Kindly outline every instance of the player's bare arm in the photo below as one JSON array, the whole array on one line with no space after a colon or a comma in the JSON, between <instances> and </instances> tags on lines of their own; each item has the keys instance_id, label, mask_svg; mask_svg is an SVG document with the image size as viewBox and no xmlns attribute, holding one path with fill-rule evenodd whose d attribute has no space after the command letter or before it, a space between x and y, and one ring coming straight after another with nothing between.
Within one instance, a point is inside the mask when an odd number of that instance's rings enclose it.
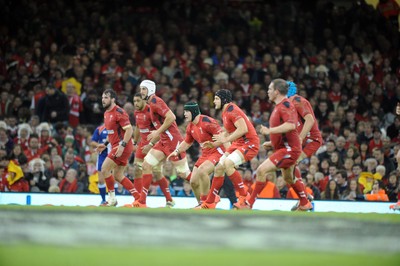
<instances>
[{"instance_id":1,"label":"player's bare arm","mask_svg":"<svg viewBox=\"0 0 400 266\"><path fill-rule=\"evenodd\" d=\"M147 145L143 146L142 150L143 154L147 154L155 144L159 141L160 137L161 136L157 136L157 137L148 143Z\"/></svg>"},{"instance_id":2,"label":"player's bare arm","mask_svg":"<svg viewBox=\"0 0 400 266\"><path fill-rule=\"evenodd\" d=\"M133 141L136 146L137 142L138 144L140 140L140 128L139 130L138 126L136 126L133 132Z\"/></svg>"},{"instance_id":3,"label":"player's bare arm","mask_svg":"<svg viewBox=\"0 0 400 266\"><path fill-rule=\"evenodd\" d=\"M107 139L105 143L102 143L92 142L91 145L94 143L95 147L94 149L97 153L101 153L102 152L106 149L109 142L108 141L108 136Z\"/></svg>"},{"instance_id":4,"label":"player's bare arm","mask_svg":"<svg viewBox=\"0 0 400 266\"><path fill-rule=\"evenodd\" d=\"M216 141L223 143L232 142L243 136L247 133L248 133L248 128L244 118L241 118L234 123L236 130L229 135L227 137L224 132L217 135L213 136L213 140Z\"/></svg>"},{"instance_id":5,"label":"player's bare arm","mask_svg":"<svg viewBox=\"0 0 400 266\"><path fill-rule=\"evenodd\" d=\"M304 140L306 137L308 133L309 133L315 122L315 120L312 114L307 114L304 118L305 121L303 126L302 130L299 135L300 135L301 140Z\"/></svg>"},{"instance_id":6,"label":"player's bare arm","mask_svg":"<svg viewBox=\"0 0 400 266\"><path fill-rule=\"evenodd\" d=\"M218 147L222 145L226 148L228 148L229 147L231 143L229 142L222 143L221 141L206 141L201 144L202 149L203 148L213 148ZM228 133L224 131L223 131L219 134L225 134L225 137L229 136L228 135Z\"/></svg>"},{"instance_id":7,"label":"player's bare arm","mask_svg":"<svg viewBox=\"0 0 400 266\"><path fill-rule=\"evenodd\" d=\"M133 129L131 125L128 125L122 128L126 131L125 132L123 139L119 145L117 151L115 155L117 158L121 156L125 148L125 147L129 141L131 141L132 136L133 132Z\"/></svg>"},{"instance_id":8,"label":"player's bare arm","mask_svg":"<svg viewBox=\"0 0 400 266\"><path fill-rule=\"evenodd\" d=\"M102 143L98 143L94 141L92 141L90 145L91 145L91 146L94 150L95 152L100 153L106 148L106 147L107 146Z\"/></svg>"},{"instance_id":9,"label":"player's bare arm","mask_svg":"<svg viewBox=\"0 0 400 266\"><path fill-rule=\"evenodd\" d=\"M168 161L171 157L175 156L177 156L181 153L184 152L192 146L192 143L188 143L184 141L176 148L176 150L170 154L167 158Z\"/></svg>"},{"instance_id":10,"label":"player's bare arm","mask_svg":"<svg viewBox=\"0 0 400 266\"><path fill-rule=\"evenodd\" d=\"M147 137L147 140L151 141L154 143L153 141L156 137L160 135L170 127L176 119L176 117L170 109L166 114L165 117L165 119L163 123L160 127L160 128L156 130L151 132Z\"/></svg>"},{"instance_id":11,"label":"player's bare arm","mask_svg":"<svg viewBox=\"0 0 400 266\"><path fill-rule=\"evenodd\" d=\"M269 135L270 133L270 129L268 127L261 125L260 126L260 130L259 130L262 135Z\"/></svg>"},{"instance_id":12,"label":"player's bare arm","mask_svg":"<svg viewBox=\"0 0 400 266\"><path fill-rule=\"evenodd\" d=\"M295 123L290 122L286 122L281 125L276 127L270 128L269 129L269 133L272 134L280 134L288 132L295 130L296 130L296 126Z\"/></svg>"},{"instance_id":13,"label":"player's bare arm","mask_svg":"<svg viewBox=\"0 0 400 266\"><path fill-rule=\"evenodd\" d=\"M223 143L219 141L206 141L201 144L202 149L203 148L213 148L218 147L222 145L224 145L225 148L229 147L230 143L230 142Z\"/></svg>"},{"instance_id":14,"label":"player's bare arm","mask_svg":"<svg viewBox=\"0 0 400 266\"><path fill-rule=\"evenodd\" d=\"M266 141L261 145L265 148L264 149L268 150L272 148L272 142L270 141Z\"/></svg>"}]
</instances>

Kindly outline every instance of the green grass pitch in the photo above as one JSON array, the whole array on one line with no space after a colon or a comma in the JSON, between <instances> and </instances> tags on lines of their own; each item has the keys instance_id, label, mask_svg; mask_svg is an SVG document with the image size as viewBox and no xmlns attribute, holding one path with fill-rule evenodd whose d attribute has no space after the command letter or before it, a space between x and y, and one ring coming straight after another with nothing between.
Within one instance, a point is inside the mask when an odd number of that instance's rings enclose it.
<instances>
[{"instance_id":1,"label":"green grass pitch","mask_svg":"<svg viewBox=\"0 0 400 266\"><path fill-rule=\"evenodd\" d=\"M377 265L381 266L400 265L400 247L393 252L375 252L368 250L356 249L344 252L295 248L273 247L269 246L252 249L244 245L243 249L224 246L209 246L205 238L203 246L191 246L190 230L181 232L187 235L187 243L176 243L172 237L171 242L141 246L137 244L115 245L109 241L80 244L52 244L45 241L20 238L18 233L14 234L18 241L13 241L13 234L8 231L16 223L21 223L21 230L28 230L35 219L51 222L61 215L76 217L84 223L96 222L97 217L120 217L123 221L127 220L131 221L132 230L140 230L140 224L136 221L147 218L148 223L161 224L154 227L154 235L147 236L157 238L166 221L182 221L183 225L188 221L196 221L197 226L191 230L202 230L203 223L215 222L230 225L223 228L231 230L235 235L236 225L244 232L249 229L245 222L254 221L269 223L276 220L288 222L293 221L293 228L299 220L315 229L317 234L328 230L333 220L350 224L357 223L364 226L368 225L375 226L398 228L393 234L399 234L400 228L400 213L387 214L335 213L309 213L270 211L203 211L172 209L143 209L109 208L17 206L2 206L0 208L0 237L7 236L9 240L0 240L0 265L5 266L22 265L26 266L69 265L174 265L204 266L213 265L243 266L248 265L325 265L339 266L346 265ZM372 234L371 239L380 235L379 231L368 232L366 227L366 234ZM97 233L101 234L101 230L111 230L107 228L99 228ZM277 224L277 230L286 231ZM310 234L310 245L314 239ZM263 232L263 236L268 237L268 233ZM169 230L175 230L172 225ZM335 244L336 245L341 245L340 241ZM46 239L46 233L42 236Z\"/></svg>"}]
</instances>

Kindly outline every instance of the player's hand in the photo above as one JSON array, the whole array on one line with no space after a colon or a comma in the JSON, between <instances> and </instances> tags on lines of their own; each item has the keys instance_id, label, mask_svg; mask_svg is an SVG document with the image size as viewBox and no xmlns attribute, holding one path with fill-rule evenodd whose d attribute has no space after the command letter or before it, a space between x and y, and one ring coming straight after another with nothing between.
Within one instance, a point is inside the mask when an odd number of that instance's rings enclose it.
<instances>
[{"instance_id":1,"label":"player's hand","mask_svg":"<svg viewBox=\"0 0 400 266\"><path fill-rule=\"evenodd\" d=\"M106 146L103 144L99 144L95 149L96 152L99 153L103 152L105 150Z\"/></svg>"},{"instance_id":2,"label":"player's hand","mask_svg":"<svg viewBox=\"0 0 400 266\"><path fill-rule=\"evenodd\" d=\"M209 141L206 141L202 143L201 147L204 148L214 148L214 146L213 142Z\"/></svg>"},{"instance_id":3,"label":"player's hand","mask_svg":"<svg viewBox=\"0 0 400 266\"><path fill-rule=\"evenodd\" d=\"M223 143L229 142L228 141L225 133L221 133L216 135L215 135L211 138L215 141Z\"/></svg>"},{"instance_id":4,"label":"player's hand","mask_svg":"<svg viewBox=\"0 0 400 266\"><path fill-rule=\"evenodd\" d=\"M157 130L153 130L155 131L151 131L149 135L147 136L147 140L150 141L151 141L156 138L159 134L158 134Z\"/></svg>"},{"instance_id":5,"label":"player's hand","mask_svg":"<svg viewBox=\"0 0 400 266\"><path fill-rule=\"evenodd\" d=\"M270 128L266 127L267 126L260 125L260 133L264 135L269 135L270 133Z\"/></svg>"},{"instance_id":6,"label":"player's hand","mask_svg":"<svg viewBox=\"0 0 400 266\"><path fill-rule=\"evenodd\" d=\"M142 152L144 154L146 154L151 150L152 146L148 144L144 146L143 145Z\"/></svg>"},{"instance_id":7,"label":"player's hand","mask_svg":"<svg viewBox=\"0 0 400 266\"><path fill-rule=\"evenodd\" d=\"M115 154L116 159L117 158L121 156L123 152L125 147L124 147L120 145L119 145L117 150Z\"/></svg>"},{"instance_id":8,"label":"player's hand","mask_svg":"<svg viewBox=\"0 0 400 266\"><path fill-rule=\"evenodd\" d=\"M265 148L264 149L268 150L268 149L272 148L272 144L271 141L267 141L265 142L261 145Z\"/></svg>"},{"instance_id":9,"label":"player's hand","mask_svg":"<svg viewBox=\"0 0 400 266\"><path fill-rule=\"evenodd\" d=\"M170 154L167 158L166 160L169 161L171 157L176 156L178 156L179 155L177 151L176 150Z\"/></svg>"},{"instance_id":10,"label":"player's hand","mask_svg":"<svg viewBox=\"0 0 400 266\"><path fill-rule=\"evenodd\" d=\"M396 114L399 115L400 115L400 102L398 102L396 108Z\"/></svg>"}]
</instances>

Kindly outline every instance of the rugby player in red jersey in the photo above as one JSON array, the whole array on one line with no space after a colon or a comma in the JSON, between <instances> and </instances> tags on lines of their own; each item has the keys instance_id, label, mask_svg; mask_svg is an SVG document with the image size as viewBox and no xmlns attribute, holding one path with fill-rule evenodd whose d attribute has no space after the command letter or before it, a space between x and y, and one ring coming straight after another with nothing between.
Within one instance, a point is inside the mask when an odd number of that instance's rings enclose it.
<instances>
[{"instance_id":1,"label":"rugby player in red jersey","mask_svg":"<svg viewBox=\"0 0 400 266\"><path fill-rule=\"evenodd\" d=\"M127 190L134 196L135 192L134 186L128 178L124 176L124 171L133 150L132 134L133 130L128 115L123 108L122 108L115 103L116 97L115 91L111 89L106 89L102 95L102 104L105 109L104 118L104 125L107 130L108 137L108 141L111 145L111 150L108 154L102 166L101 171L102 175L105 179L106 185L109 192L107 202L103 206L117 206L117 200L115 196L115 191L114 187L115 179ZM107 147L108 143L100 143L95 150L100 153ZM113 176L111 173L112 170Z\"/></svg>"},{"instance_id":2,"label":"rugby player in red jersey","mask_svg":"<svg viewBox=\"0 0 400 266\"><path fill-rule=\"evenodd\" d=\"M133 135L133 139L135 152L135 160L134 158L135 172L134 185L136 190L141 194L142 186L142 167L145 156L151 148L150 142L147 138L151 131L155 130L151 120L150 113L150 107L142 97L141 92L134 94L133 101L135 109L134 114L136 125ZM166 201L172 202L173 200L169 189L168 182L162 175L161 168L161 164L159 164L152 169L153 176L157 183L160 187L166 197ZM136 198L137 201L140 198Z\"/></svg>"},{"instance_id":3,"label":"rugby player in red jersey","mask_svg":"<svg viewBox=\"0 0 400 266\"><path fill-rule=\"evenodd\" d=\"M159 97L155 95L156 85L152 80L143 80L140 84L140 91L142 95L142 98L146 100L150 107L150 115L152 123L156 130L150 132L147 139L152 147L145 157L142 167L143 171L142 190L140 199L135 201L133 204L134 207L146 207L146 201L147 195L152 179L152 168L159 164L173 152L183 140L176 123L176 117L163 100ZM178 175L185 179L190 180L191 173L188 164L185 151L176 156L169 157L176 170ZM166 207L173 207L175 203L172 201L167 201ZM166 183L168 181L164 179Z\"/></svg>"},{"instance_id":4,"label":"rugby player in red jersey","mask_svg":"<svg viewBox=\"0 0 400 266\"><path fill-rule=\"evenodd\" d=\"M318 125L313 109L309 101L303 97L297 94L297 89L296 84L290 81L287 81L288 86L289 85L287 97L290 99L295 108L298 115L298 119L297 128L302 145L302 152L297 162L298 163L306 158L310 158L321 147L322 143L322 136L320 131ZM296 165L295 170L295 182L303 183L300 171ZM294 211L299 207L300 201L293 206L291 210ZM311 200L314 198L310 195L307 195L308 199Z\"/></svg>"},{"instance_id":5,"label":"rugby player in red jersey","mask_svg":"<svg viewBox=\"0 0 400 266\"><path fill-rule=\"evenodd\" d=\"M245 201L245 205L240 207L241 209L248 208L252 208L257 196L263 189L267 182L267 174L276 171L280 169L287 184L291 185L297 194L301 195L300 200L300 204L296 210L307 211L312 209L312 205L308 200L305 193L304 183L293 182L294 172L294 168L299 157L302 152L302 148L300 138L296 126L298 120L296 111L292 103L286 96L289 86L284 79L274 79L269 86L268 95L270 100L276 104L271 114L269 122L270 128L262 126L260 132L265 135L270 135L270 141L266 142L262 145L266 148L272 146L274 153L258 167L256 173L256 185L250 197Z\"/></svg>"},{"instance_id":6,"label":"rugby player in red jersey","mask_svg":"<svg viewBox=\"0 0 400 266\"><path fill-rule=\"evenodd\" d=\"M223 125L226 131L213 136L213 141L227 145L231 144L227 149L224 155L220 159L215 168L213 182L212 180L211 188L206 200L199 208L206 209L214 209L216 206L215 198L218 194L221 187L224 181L224 175L227 174L239 195L238 202L233 206L236 208L245 204L247 192L245 189L242 178L236 167L252 159L258 154L260 142L259 138L254 127L246 115L236 104L232 103L232 95L230 90L222 89L216 92L214 100L215 108L222 110L222 115Z\"/></svg>"},{"instance_id":7,"label":"rugby player in red jersey","mask_svg":"<svg viewBox=\"0 0 400 266\"><path fill-rule=\"evenodd\" d=\"M194 141L196 141L200 144L201 150L201 155L194 165L190 182L194 193L199 203L200 204L206 200L210 187L210 175L214 170L215 166L219 161L220 157L224 154L225 149L221 144L212 140L212 137L222 132L222 130L218 122L214 119L208 116L201 114L199 106L196 102L189 102L184 105L184 112L185 120L188 124L186 130L186 135L185 139L177 148L174 152L170 154L168 158L179 155L182 152L184 152L191 147ZM218 197L216 201L220 201Z\"/></svg>"}]
</instances>

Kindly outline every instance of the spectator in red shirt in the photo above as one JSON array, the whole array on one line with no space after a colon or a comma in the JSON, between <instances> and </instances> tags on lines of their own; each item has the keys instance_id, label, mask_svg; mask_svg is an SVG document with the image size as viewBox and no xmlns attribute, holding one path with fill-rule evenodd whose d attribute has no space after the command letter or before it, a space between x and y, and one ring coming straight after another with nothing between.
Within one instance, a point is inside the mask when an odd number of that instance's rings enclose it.
<instances>
[{"instance_id":1,"label":"spectator in red shirt","mask_svg":"<svg viewBox=\"0 0 400 266\"><path fill-rule=\"evenodd\" d=\"M374 127L373 130L373 136L371 140L370 139L368 146L370 154L376 148L381 148L383 147L383 143L381 139L381 134L382 136L380 129L378 127Z\"/></svg>"},{"instance_id":2,"label":"spectator in red shirt","mask_svg":"<svg viewBox=\"0 0 400 266\"><path fill-rule=\"evenodd\" d=\"M46 152L48 148L48 145L41 147L39 145L39 139L38 135L34 134L32 134L29 140L29 145L27 149L24 151L29 163L32 159L37 158L39 158L42 154Z\"/></svg>"},{"instance_id":3,"label":"spectator in red shirt","mask_svg":"<svg viewBox=\"0 0 400 266\"><path fill-rule=\"evenodd\" d=\"M60 192L63 193L75 193L79 190L78 189L77 170L70 168L66 173L66 175L64 179L63 178L59 184Z\"/></svg>"}]
</instances>

